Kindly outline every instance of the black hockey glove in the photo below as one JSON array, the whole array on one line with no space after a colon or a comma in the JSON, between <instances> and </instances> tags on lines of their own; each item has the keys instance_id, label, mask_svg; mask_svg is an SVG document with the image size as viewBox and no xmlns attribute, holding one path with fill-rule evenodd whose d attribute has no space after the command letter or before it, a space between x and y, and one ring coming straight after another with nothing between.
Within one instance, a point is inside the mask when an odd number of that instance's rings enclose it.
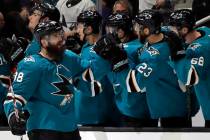
<instances>
[{"instance_id":1,"label":"black hockey glove","mask_svg":"<svg viewBox=\"0 0 210 140\"><path fill-rule=\"evenodd\" d=\"M9 38L4 38L0 40L0 53L4 55L4 57L8 63L15 65L21 60L24 58L24 53L29 43L29 42L26 38L20 37L18 37L13 40Z\"/></svg>"},{"instance_id":2,"label":"black hockey glove","mask_svg":"<svg viewBox=\"0 0 210 140\"><path fill-rule=\"evenodd\" d=\"M104 36L96 42L96 46L94 47L94 51L100 56L105 59L111 62L112 66L112 70L115 72L120 71L128 67L128 61L127 54L122 45L119 45L117 42L117 38L112 34L108 34Z\"/></svg>"},{"instance_id":3,"label":"black hockey glove","mask_svg":"<svg viewBox=\"0 0 210 140\"><path fill-rule=\"evenodd\" d=\"M164 33L165 35L166 40L168 43L170 48L171 60L173 61L177 61L183 58L184 56L185 58L185 49L183 44L183 40L182 42L181 38L178 37L177 34L171 31L170 32L166 32Z\"/></svg>"},{"instance_id":4,"label":"black hockey glove","mask_svg":"<svg viewBox=\"0 0 210 140\"><path fill-rule=\"evenodd\" d=\"M20 111L19 110L18 115L19 118L16 117L15 113L13 113L9 119L9 126L13 135L16 135L21 136L25 134L26 134L26 124L28 117L29 119L29 115L28 111Z\"/></svg>"},{"instance_id":5,"label":"black hockey glove","mask_svg":"<svg viewBox=\"0 0 210 140\"><path fill-rule=\"evenodd\" d=\"M65 45L66 45L66 49L70 50L76 53L76 54L80 54L81 52L82 46L86 43L84 41L80 41L80 40L77 34L75 36L71 36L67 37Z\"/></svg>"}]
</instances>

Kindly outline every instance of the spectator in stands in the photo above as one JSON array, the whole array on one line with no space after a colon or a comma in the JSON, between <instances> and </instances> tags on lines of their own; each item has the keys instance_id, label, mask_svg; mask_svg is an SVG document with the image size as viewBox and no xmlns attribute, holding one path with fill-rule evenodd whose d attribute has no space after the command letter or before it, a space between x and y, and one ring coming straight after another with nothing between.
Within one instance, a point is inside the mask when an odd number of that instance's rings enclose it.
<instances>
[{"instance_id":1,"label":"spectator in stands","mask_svg":"<svg viewBox=\"0 0 210 140\"><path fill-rule=\"evenodd\" d=\"M128 13L131 17L133 14L133 10L132 6L129 2L128 0L118 0L114 3L113 8L113 13L119 12L123 12Z\"/></svg>"},{"instance_id":2,"label":"spectator in stands","mask_svg":"<svg viewBox=\"0 0 210 140\"><path fill-rule=\"evenodd\" d=\"M142 11L146 9L151 9L151 8L155 9L153 8L157 9L164 8L173 9L175 4L176 3L180 0L139 0L139 11Z\"/></svg>"},{"instance_id":3,"label":"spectator in stands","mask_svg":"<svg viewBox=\"0 0 210 140\"><path fill-rule=\"evenodd\" d=\"M155 5L156 1L157 0L139 0L139 10L140 12L146 9L150 9Z\"/></svg>"},{"instance_id":4,"label":"spectator in stands","mask_svg":"<svg viewBox=\"0 0 210 140\"><path fill-rule=\"evenodd\" d=\"M67 26L67 27L72 28L73 28L73 27L77 20L78 15L82 12L89 9L96 9L96 7L94 3L90 0L79 0L75 1L75 0L74 1L66 0L59 0L56 6L60 12L61 15L60 20L61 21L64 23L64 21L66 22Z\"/></svg>"}]
</instances>

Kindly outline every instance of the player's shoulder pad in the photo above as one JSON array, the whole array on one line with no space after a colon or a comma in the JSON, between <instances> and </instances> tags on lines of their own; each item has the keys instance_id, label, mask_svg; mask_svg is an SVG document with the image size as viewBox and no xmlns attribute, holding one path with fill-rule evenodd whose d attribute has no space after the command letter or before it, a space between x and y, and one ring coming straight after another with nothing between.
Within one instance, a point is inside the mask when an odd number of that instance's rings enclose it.
<instances>
[{"instance_id":1,"label":"player's shoulder pad","mask_svg":"<svg viewBox=\"0 0 210 140\"><path fill-rule=\"evenodd\" d=\"M196 28L196 30L201 30L208 34L210 34L210 28L205 26L200 27Z\"/></svg>"},{"instance_id":2,"label":"player's shoulder pad","mask_svg":"<svg viewBox=\"0 0 210 140\"><path fill-rule=\"evenodd\" d=\"M65 50L64 55L64 56L69 57L78 57L78 55L70 50Z\"/></svg>"},{"instance_id":3,"label":"player's shoulder pad","mask_svg":"<svg viewBox=\"0 0 210 140\"><path fill-rule=\"evenodd\" d=\"M30 55L32 56L28 56L24 58L24 59L19 62L18 66L23 67L27 67L25 66L29 67L40 68L40 64L42 63L39 63L36 55Z\"/></svg>"},{"instance_id":4,"label":"player's shoulder pad","mask_svg":"<svg viewBox=\"0 0 210 140\"><path fill-rule=\"evenodd\" d=\"M135 46L142 46L143 44L142 45L138 39L134 39L136 40L133 40L129 42L123 44L123 47L126 48L130 46L130 47Z\"/></svg>"}]
</instances>

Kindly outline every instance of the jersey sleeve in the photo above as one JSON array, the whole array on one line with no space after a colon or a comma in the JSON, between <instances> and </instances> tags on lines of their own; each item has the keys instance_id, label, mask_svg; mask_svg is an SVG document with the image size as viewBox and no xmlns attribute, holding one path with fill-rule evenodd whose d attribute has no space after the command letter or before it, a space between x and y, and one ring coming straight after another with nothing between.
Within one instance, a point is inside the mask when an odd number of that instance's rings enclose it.
<instances>
[{"instance_id":1,"label":"jersey sleeve","mask_svg":"<svg viewBox=\"0 0 210 140\"><path fill-rule=\"evenodd\" d=\"M144 54L144 59L142 59L142 56L138 56L140 57L138 58L140 63L133 69L128 73L127 82L127 88L129 92L145 92L145 90L148 85L148 81L154 81L158 79L159 78L157 77L163 73L165 73L159 68L164 67L164 66L168 57L167 51L164 50L166 50L164 46L162 49L158 50L154 48L150 48L144 51L146 52L142 53Z\"/></svg>"},{"instance_id":2,"label":"jersey sleeve","mask_svg":"<svg viewBox=\"0 0 210 140\"><path fill-rule=\"evenodd\" d=\"M201 78L205 78L210 65L209 56L210 49L208 45L209 44L192 43L194 44L191 44L188 48L186 52L186 57L188 60L189 58L192 66L193 64L193 66L197 72L199 77Z\"/></svg>"},{"instance_id":3,"label":"jersey sleeve","mask_svg":"<svg viewBox=\"0 0 210 140\"><path fill-rule=\"evenodd\" d=\"M69 66L67 67L71 70L70 72L73 78L74 77L78 77L76 76L81 75L82 72L88 68L89 68L90 64L91 63L87 61L83 61L81 57L73 52L68 50L65 51L65 56L63 61L62 62L65 66Z\"/></svg>"},{"instance_id":4,"label":"jersey sleeve","mask_svg":"<svg viewBox=\"0 0 210 140\"><path fill-rule=\"evenodd\" d=\"M196 85L198 83L199 79L198 73L197 72L194 66L194 65L191 64L192 59L190 58L186 58L186 57L182 59L181 60L172 62L173 63L173 67L175 71L179 81L180 85L187 86L192 85Z\"/></svg>"},{"instance_id":5,"label":"jersey sleeve","mask_svg":"<svg viewBox=\"0 0 210 140\"><path fill-rule=\"evenodd\" d=\"M101 81L101 79L105 77L111 70L111 66L108 61L105 60L99 56L93 51L90 50L86 56L84 57L83 58L83 65L88 62L89 64L87 65L89 65L85 70L80 76L78 79L78 84L77 88L83 92L84 93L90 93L92 94L87 96L94 96L101 92L102 92L103 89L102 89L100 81Z\"/></svg>"},{"instance_id":6,"label":"jersey sleeve","mask_svg":"<svg viewBox=\"0 0 210 140\"><path fill-rule=\"evenodd\" d=\"M41 73L42 69L40 68L39 64L36 63L33 57L29 57L31 58L26 58L20 62L18 66L17 71L14 77L14 81L12 85L13 90L10 90L7 95L7 97L4 103L4 106L5 112L7 116L8 117L10 113L14 111L14 101L18 109L22 109L27 102L34 93L35 93L38 86L41 75Z\"/></svg>"}]
</instances>

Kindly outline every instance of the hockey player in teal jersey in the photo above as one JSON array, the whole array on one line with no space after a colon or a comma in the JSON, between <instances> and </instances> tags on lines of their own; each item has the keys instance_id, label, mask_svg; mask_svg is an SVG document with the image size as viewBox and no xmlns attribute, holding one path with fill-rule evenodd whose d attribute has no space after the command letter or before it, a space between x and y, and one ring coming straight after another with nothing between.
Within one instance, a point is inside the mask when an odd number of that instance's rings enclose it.
<instances>
[{"instance_id":1,"label":"hockey player in teal jersey","mask_svg":"<svg viewBox=\"0 0 210 140\"><path fill-rule=\"evenodd\" d=\"M103 37L96 44L94 50L101 56L111 62L112 66L112 72L108 74L109 79L114 87L115 97L115 101L119 110L122 114L122 126L131 127L149 127L153 126L153 127L157 126L157 121L151 119L148 107L146 100L146 95L144 89L136 91L130 94L130 89L127 89L127 84L129 83L127 75L130 69L134 67L138 64L137 53L137 49L142 47L142 45L134 34L133 32L131 18L125 13L116 13L110 15L107 20L106 25L106 29L107 35ZM102 49L107 48L108 49Z\"/></svg>"},{"instance_id":2,"label":"hockey player in teal jersey","mask_svg":"<svg viewBox=\"0 0 210 140\"><path fill-rule=\"evenodd\" d=\"M37 24L42 21L51 20L58 22L60 18L60 13L56 7L47 3L42 3L35 5L31 10L31 12L29 17L29 21L28 28L32 31L30 32L34 32L34 30ZM33 39L29 45L28 46L25 52L25 56L28 56L39 53L41 49L41 48L38 42L34 37Z\"/></svg>"},{"instance_id":3,"label":"hockey player in teal jersey","mask_svg":"<svg viewBox=\"0 0 210 140\"><path fill-rule=\"evenodd\" d=\"M145 10L137 15L135 19L136 24L135 27L136 31L139 35L139 38L142 43L144 43L144 47L139 50L139 63L135 69L130 72L130 85L137 85L141 88L146 87L146 95L147 101L152 118L156 119L160 119L160 123L161 127L191 127L191 118L188 117L187 102L186 94L182 91L179 85L177 77L173 70L168 63L170 59L169 60L170 54L170 50L169 45L165 38L164 33L160 32L160 28L162 20L161 21L161 16L157 11L149 10Z\"/></svg>"},{"instance_id":4,"label":"hockey player in teal jersey","mask_svg":"<svg viewBox=\"0 0 210 140\"><path fill-rule=\"evenodd\" d=\"M72 78L84 69L77 65L77 61L80 61L79 57L70 51L65 51L64 40L64 32L61 25L54 21L49 20L38 24L35 30L35 36L40 43L42 48L40 53L25 58L19 63L15 77L14 76L13 89L14 93L8 92L7 99L4 103L4 107L12 133L16 135L22 135L26 132L25 125L27 121L27 129L29 140L42 140L46 139L51 140L79 140L80 137L76 122L74 108L74 100L73 96L75 88L72 84ZM22 110L24 106L25 106L30 114L28 120L25 116Z\"/></svg>"},{"instance_id":5,"label":"hockey player in teal jersey","mask_svg":"<svg viewBox=\"0 0 210 140\"><path fill-rule=\"evenodd\" d=\"M175 54L172 58L173 62L173 66L177 74L179 79L182 83L184 85L188 87L194 85L195 92L203 113L205 121L205 125L206 127L210 127L210 113L209 108L210 100L209 96L210 92L209 85L209 76L210 72L208 68L209 68L210 63L209 59L210 45L210 29L206 27L200 27L195 29L194 27L195 23L195 18L191 10L187 9L182 9L176 11L171 14L170 19L170 24L176 28L179 36L184 40L186 46L187 46L186 50L181 48L176 50L175 49ZM180 52L184 52L184 56L180 54Z\"/></svg>"},{"instance_id":6,"label":"hockey player in teal jersey","mask_svg":"<svg viewBox=\"0 0 210 140\"><path fill-rule=\"evenodd\" d=\"M14 37L13 36L13 40L9 38L2 38L0 41L0 84L0 107L0 124L1 126L5 126L8 125L5 115L3 107L3 103L6 97L8 91L9 85L8 81L13 78L12 77L13 73L13 69L15 68L17 63L23 58L24 54L24 52L28 44L28 42L25 38L19 37L18 38Z\"/></svg>"},{"instance_id":7,"label":"hockey player in teal jersey","mask_svg":"<svg viewBox=\"0 0 210 140\"><path fill-rule=\"evenodd\" d=\"M114 98L113 89L111 85L106 76L99 81L95 81L96 87L98 84L98 89L94 90L94 88L88 88L92 86L90 85L89 85L83 81L79 80L76 85L80 92L75 95L75 108L76 116L78 123L79 124L87 126L87 125L100 126L116 125L112 123L118 119L114 120L116 113L117 110L114 102ZM99 59L102 64L104 61L98 56L97 56L95 52L94 54L93 47L100 36L99 32L100 32L101 23L102 19L101 15L96 11L91 10L87 10L79 14L77 18L77 33L79 34L81 41L85 40L87 42L83 46L80 54L81 58L85 60ZM101 92L95 97L93 97L87 96L87 94L95 96L94 95L98 93L96 92ZM90 89L91 90L86 90L86 89Z\"/></svg>"},{"instance_id":8,"label":"hockey player in teal jersey","mask_svg":"<svg viewBox=\"0 0 210 140\"><path fill-rule=\"evenodd\" d=\"M7 120L4 112L3 103L6 97L8 86L1 82L0 87L0 126L8 126ZM3 55L1 53L0 56L0 77L2 77L1 80L3 80L2 78L8 77L6 78L10 77L10 67L8 63L5 59Z\"/></svg>"}]
</instances>

